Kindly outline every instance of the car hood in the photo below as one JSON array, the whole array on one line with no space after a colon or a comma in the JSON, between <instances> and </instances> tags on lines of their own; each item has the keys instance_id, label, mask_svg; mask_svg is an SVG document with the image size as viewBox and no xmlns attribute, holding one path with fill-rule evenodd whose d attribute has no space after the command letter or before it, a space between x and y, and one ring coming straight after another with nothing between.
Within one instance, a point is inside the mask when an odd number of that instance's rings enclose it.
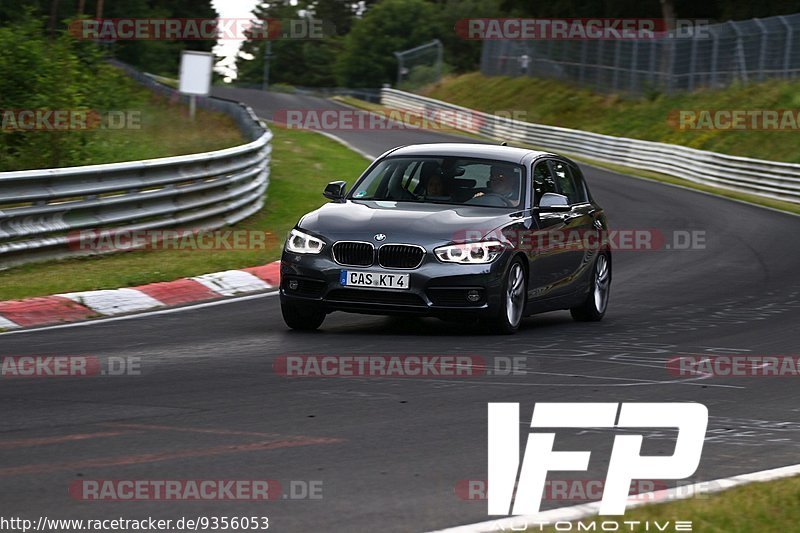
<instances>
[{"instance_id":1,"label":"car hood","mask_svg":"<svg viewBox=\"0 0 800 533\"><path fill-rule=\"evenodd\" d=\"M520 212L496 208L472 206L451 206L439 204L420 204L409 202L379 201L349 201L342 203L329 203L303 217L298 226L332 240L356 240L374 242L376 234L385 234L385 243L436 244L478 239L490 231L515 220L514 214Z\"/></svg>"}]
</instances>

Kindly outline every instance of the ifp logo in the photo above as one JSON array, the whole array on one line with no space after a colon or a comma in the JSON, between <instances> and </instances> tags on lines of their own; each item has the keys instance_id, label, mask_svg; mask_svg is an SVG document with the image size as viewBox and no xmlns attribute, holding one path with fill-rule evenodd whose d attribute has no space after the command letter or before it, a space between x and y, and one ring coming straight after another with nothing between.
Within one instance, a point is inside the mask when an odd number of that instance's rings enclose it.
<instances>
[{"instance_id":1,"label":"ifp logo","mask_svg":"<svg viewBox=\"0 0 800 533\"><path fill-rule=\"evenodd\" d=\"M673 456L641 456L643 435L615 435L599 515L624 515L632 480L648 479L681 479L691 476L699 466L708 420L708 410L703 404L694 403L537 403L533 411L530 428L678 428L677 439ZM554 451L553 446L556 434L551 432L533 432L529 434L521 467L519 453L519 403L488 403L488 515L535 514L539 512L548 471L587 471L591 452L586 451Z\"/></svg>"}]
</instances>

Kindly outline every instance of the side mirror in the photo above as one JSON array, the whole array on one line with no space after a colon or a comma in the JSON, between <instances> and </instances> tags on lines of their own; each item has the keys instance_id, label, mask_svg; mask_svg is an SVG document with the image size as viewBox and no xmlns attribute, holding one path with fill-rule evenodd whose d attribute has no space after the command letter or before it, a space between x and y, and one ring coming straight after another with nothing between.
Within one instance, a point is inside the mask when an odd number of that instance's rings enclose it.
<instances>
[{"instance_id":1,"label":"side mirror","mask_svg":"<svg viewBox=\"0 0 800 533\"><path fill-rule=\"evenodd\" d=\"M555 212L566 211L570 211L569 201L567 196L555 193L546 193L542 195L539 204L539 209L542 211Z\"/></svg>"},{"instance_id":2,"label":"side mirror","mask_svg":"<svg viewBox=\"0 0 800 533\"><path fill-rule=\"evenodd\" d=\"M341 201L345 195L346 181L335 181L330 183L324 188L323 196L329 199L336 201Z\"/></svg>"}]
</instances>

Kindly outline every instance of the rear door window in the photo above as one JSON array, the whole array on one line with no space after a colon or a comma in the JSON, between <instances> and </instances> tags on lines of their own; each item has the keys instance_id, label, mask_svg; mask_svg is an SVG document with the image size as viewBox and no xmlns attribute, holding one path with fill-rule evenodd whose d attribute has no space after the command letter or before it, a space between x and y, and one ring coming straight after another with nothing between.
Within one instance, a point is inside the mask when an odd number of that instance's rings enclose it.
<instances>
[{"instance_id":1,"label":"rear door window","mask_svg":"<svg viewBox=\"0 0 800 533\"><path fill-rule=\"evenodd\" d=\"M543 194L548 193L556 193L558 192L556 184L551 172L547 161L541 161L534 166L533 173L533 179L534 197L535 205L539 206L539 202Z\"/></svg>"},{"instance_id":2,"label":"rear door window","mask_svg":"<svg viewBox=\"0 0 800 533\"><path fill-rule=\"evenodd\" d=\"M566 163L556 160L550 160L550 167L559 193L567 197L569 205L586 202L584 191L578 186L573 178L571 169Z\"/></svg>"}]
</instances>

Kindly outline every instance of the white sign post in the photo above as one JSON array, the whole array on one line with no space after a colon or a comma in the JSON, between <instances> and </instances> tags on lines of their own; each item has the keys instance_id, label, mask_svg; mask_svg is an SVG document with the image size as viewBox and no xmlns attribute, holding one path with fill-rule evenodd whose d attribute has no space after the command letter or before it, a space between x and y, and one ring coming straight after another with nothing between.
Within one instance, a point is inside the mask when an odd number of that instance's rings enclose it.
<instances>
[{"instance_id":1,"label":"white sign post","mask_svg":"<svg viewBox=\"0 0 800 533\"><path fill-rule=\"evenodd\" d=\"M190 95L190 116L193 121L195 117L196 97L198 95L206 96L210 93L213 62L214 58L212 53L206 52L182 50L180 69L179 82L179 92Z\"/></svg>"}]
</instances>

